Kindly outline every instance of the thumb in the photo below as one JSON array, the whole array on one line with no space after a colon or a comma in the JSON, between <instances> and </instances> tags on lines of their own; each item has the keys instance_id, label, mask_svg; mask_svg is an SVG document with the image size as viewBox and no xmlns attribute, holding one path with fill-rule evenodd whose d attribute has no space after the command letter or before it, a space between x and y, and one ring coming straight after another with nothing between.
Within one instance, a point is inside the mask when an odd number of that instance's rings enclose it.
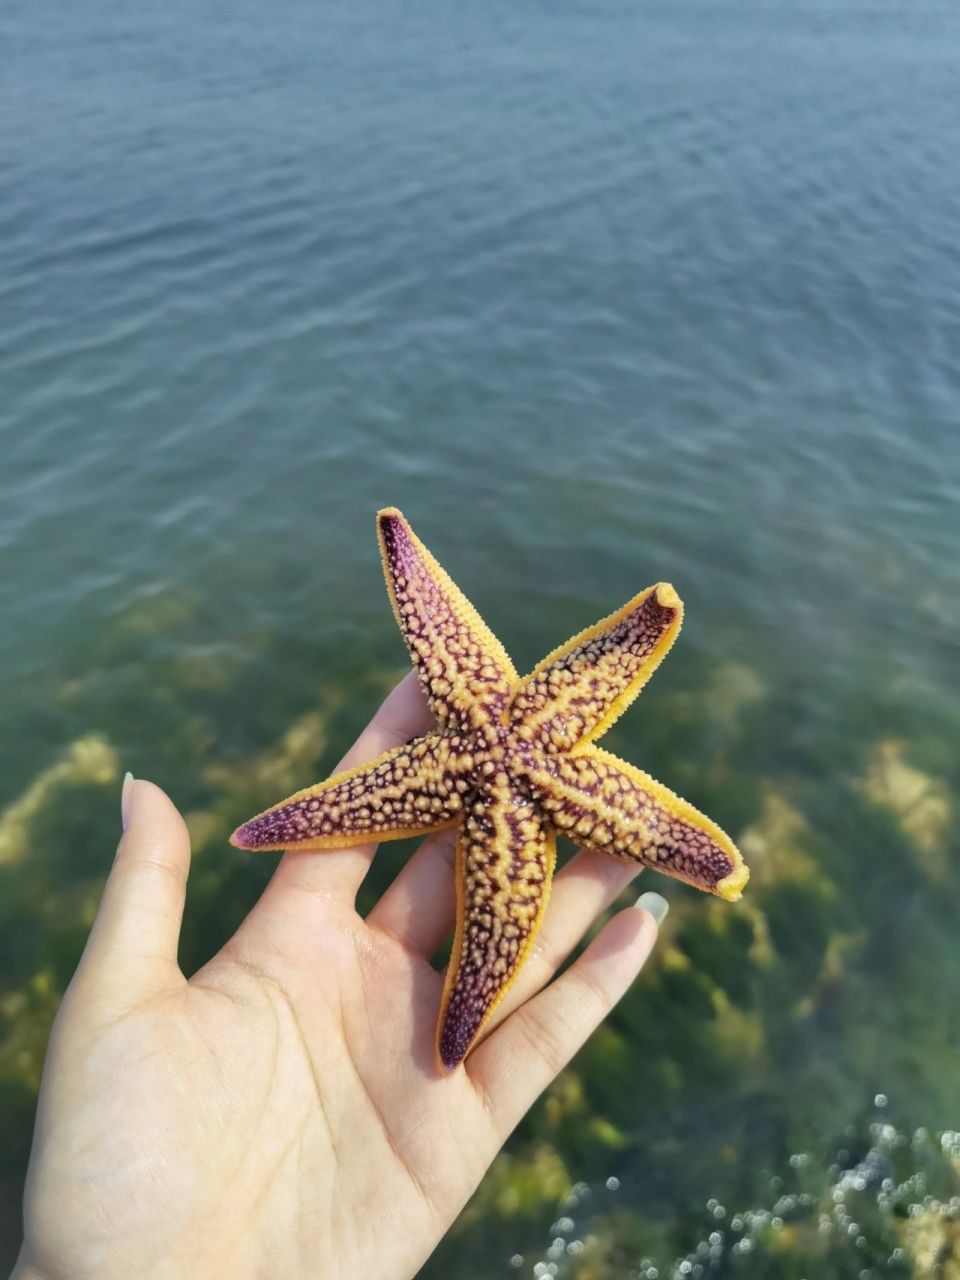
<instances>
[{"instance_id":1,"label":"thumb","mask_svg":"<svg viewBox=\"0 0 960 1280\"><path fill-rule=\"evenodd\" d=\"M167 795L152 783L126 775L121 804L124 829L78 972L78 977L109 981L140 992L183 979L176 962L190 860L189 836L184 820Z\"/></svg>"}]
</instances>

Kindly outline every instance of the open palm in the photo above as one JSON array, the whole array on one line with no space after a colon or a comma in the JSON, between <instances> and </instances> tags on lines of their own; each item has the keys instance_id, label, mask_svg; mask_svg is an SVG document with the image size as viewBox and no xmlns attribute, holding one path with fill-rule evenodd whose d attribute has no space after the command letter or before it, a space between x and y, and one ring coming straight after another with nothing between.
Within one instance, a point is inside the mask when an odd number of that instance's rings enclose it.
<instances>
[{"instance_id":1,"label":"open palm","mask_svg":"<svg viewBox=\"0 0 960 1280\"><path fill-rule=\"evenodd\" d=\"M447 1075L435 1060L434 1031L444 978L429 963L451 927L454 905L452 832L427 838L365 921L353 905L375 846L285 855L261 900L222 951L188 982L176 959L189 861L187 830L169 799L152 784L138 780L127 793L127 826L87 948L55 1024L44 1075L25 1201L25 1240L16 1274L21 1280L210 1277L411 1277L443 1236L517 1121L630 984L653 945L657 926L647 911L628 909L615 916L562 978L541 991L591 923L636 873L637 866L581 851L556 878L549 911L531 957L491 1024L493 1030L462 1067ZM425 730L431 719L412 675L394 690L343 764L359 763Z\"/></svg>"}]
</instances>

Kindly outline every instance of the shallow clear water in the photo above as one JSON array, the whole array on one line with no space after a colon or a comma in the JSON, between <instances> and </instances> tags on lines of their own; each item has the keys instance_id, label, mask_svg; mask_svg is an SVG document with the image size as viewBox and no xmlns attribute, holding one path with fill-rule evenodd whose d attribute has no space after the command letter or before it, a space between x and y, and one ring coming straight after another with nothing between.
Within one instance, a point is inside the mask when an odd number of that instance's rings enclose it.
<instances>
[{"instance_id":1,"label":"shallow clear water","mask_svg":"<svg viewBox=\"0 0 960 1280\"><path fill-rule=\"evenodd\" d=\"M673 885L668 947L555 1094L525 1125L428 1274L502 1275L543 1238L571 1181L619 1176L621 1207L682 1257L690 1209L712 1195L754 1195L792 1151L829 1147L882 1088L906 1125L956 1126L960 1109L956 806L960 597L960 264L956 149L960 16L946 5L770 3L444 6L211 3L141 6L12 1L0 13L0 708L0 1065L1 1230L14 1241L20 1176L44 1034L82 939L114 841L119 770L158 779L190 813L198 851L183 949L190 965L214 950L253 898L267 868L226 849L225 832L254 809L327 770L404 662L376 563L373 511L399 504L524 666L653 580L673 580L689 610L678 649L607 743L664 778L742 839L756 874L743 908L721 911ZM404 857L390 849L369 888L372 895Z\"/></svg>"}]
</instances>

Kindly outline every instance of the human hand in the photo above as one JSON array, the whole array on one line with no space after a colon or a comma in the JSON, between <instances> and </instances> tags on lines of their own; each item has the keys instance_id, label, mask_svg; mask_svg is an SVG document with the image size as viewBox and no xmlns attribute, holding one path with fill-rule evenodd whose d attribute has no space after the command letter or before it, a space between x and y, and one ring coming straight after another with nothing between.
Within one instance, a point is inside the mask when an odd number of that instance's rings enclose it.
<instances>
[{"instance_id":1,"label":"human hand","mask_svg":"<svg viewBox=\"0 0 960 1280\"><path fill-rule=\"evenodd\" d=\"M184 821L164 793L147 781L124 788L126 827L86 949L55 1022L45 1066L25 1196L25 1238L14 1280L182 1280L411 1277L447 1231L513 1127L629 986L652 948L658 926L647 910L619 911L565 974L541 991L596 917L632 879L638 867L582 851L555 878L550 906L529 960L491 1022L491 1032L462 1066L446 1075L435 1060L434 1036L444 977L429 962L451 929L454 913L453 832L427 837L365 920L353 905L376 846L284 855L258 904L219 954L188 981L177 966L177 949L189 863L189 841ZM412 673L393 691L340 767L360 763L430 727L430 717Z\"/></svg>"}]
</instances>

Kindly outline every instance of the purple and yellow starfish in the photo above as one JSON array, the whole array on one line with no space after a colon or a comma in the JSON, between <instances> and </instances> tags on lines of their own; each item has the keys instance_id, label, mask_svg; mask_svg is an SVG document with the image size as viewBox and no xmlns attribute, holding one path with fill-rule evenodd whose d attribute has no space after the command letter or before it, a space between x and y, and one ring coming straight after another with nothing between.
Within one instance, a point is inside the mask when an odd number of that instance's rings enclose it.
<instances>
[{"instance_id":1,"label":"purple and yellow starfish","mask_svg":"<svg viewBox=\"0 0 960 1280\"><path fill-rule=\"evenodd\" d=\"M240 848L324 850L371 840L391 840L457 826L455 937L439 1015L438 1052L444 1066L451 1069L466 1057L524 964L543 919L555 863L558 831L584 847L641 863L728 900L737 900L750 874L733 842L709 818L641 771L593 745L634 699L673 644L682 621L682 603L671 585L660 583L642 592L617 611L553 651L524 679L519 678L504 648L395 508L378 513L378 530L385 577L394 612L437 724L437 730L297 793L238 828L231 841Z\"/></svg>"}]
</instances>

